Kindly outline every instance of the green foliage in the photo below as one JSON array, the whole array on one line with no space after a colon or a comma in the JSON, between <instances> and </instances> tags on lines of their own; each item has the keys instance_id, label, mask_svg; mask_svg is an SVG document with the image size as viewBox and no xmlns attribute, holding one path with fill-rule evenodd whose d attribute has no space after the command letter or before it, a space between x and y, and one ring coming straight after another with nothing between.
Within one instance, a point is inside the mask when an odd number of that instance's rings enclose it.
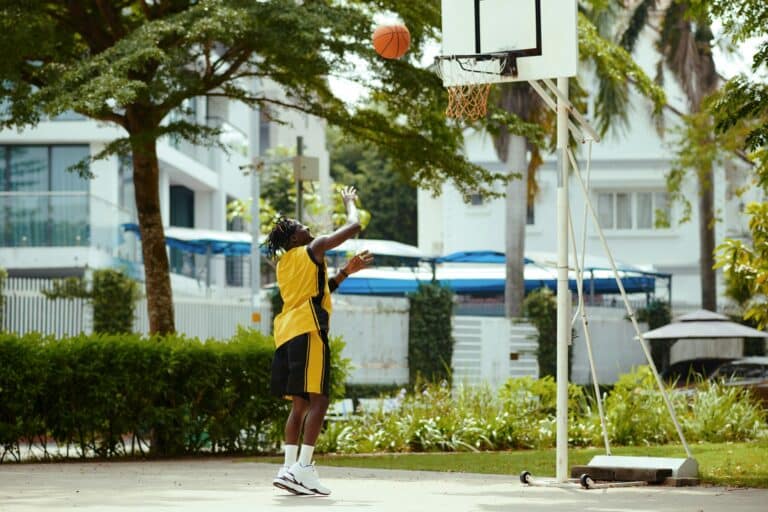
<instances>
[{"instance_id":1,"label":"green foliage","mask_svg":"<svg viewBox=\"0 0 768 512\"><path fill-rule=\"evenodd\" d=\"M451 376L450 372L454 343L451 330L451 318L453 307L453 293L447 288L441 287L438 283L421 284L416 292L410 295L408 364L410 383L416 383L421 379L425 379L430 382L451 381Z\"/></svg>"},{"instance_id":2,"label":"green foliage","mask_svg":"<svg viewBox=\"0 0 768 512\"><path fill-rule=\"evenodd\" d=\"M93 305L94 315L94 331L100 333L109 333L113 334L131 332L133 328L136 301L140 298L140 288L138 283L120 271L112 269L101 269L93 272L92 281L92 288L90 300Z\"/></svg>"},{"instance_id":3,"label":"green foliage","mask_svg":"<svg viewBox=\"0 0 768 512\"><path fill-rule=\"evenodd\" d=\"M331 353L331 379L329 393L330 400L340 400L346 396L346 382L350 374L353 367L350 359L343 356L343 351L346 344L341 336L329 336L329 345Z\"/></svg>"},{"instance_id":4,"label":"green foliage","mask_svg":"<svg viewBox=\"0 0 768 512\"><path fill-rule=\"evenodd\" d=\"M646 322L651 330L661 327L670 323L671 319L671 309L668 302L654 298L648 302L644 308L639 308L636 312L636 317L639 322ZM666 368L669 358L669 349L670 345L667 340L650 340L651 353L654 363L659 370Z\"/></svg>"},{"instance_id":5,"label":"green foliage","mask_svg":"<svg viewBox=\"0 0 768 512\"><path fill-rule=\"evenodd\" d=\"M711 106L710 111L714 114L716 131L726 133L739 124L747 124L749 132L744 139L744 148L751 152L750 156L756 165L755 172L759 185L768 190L768 100L768 86L758 77L768 64L768 5L762 0L744 0L737 2L726 0L689 0L694 10L699 16L707 16L711 22L721 22L723 29L724 39L730 38L734 45L752 39L761 41L753 57L752 68L755 76L736 75L722 87L722 92Z\"/></svg>"},{"instance_id":6,"label":"green foliage","mask_svg":"<svg viewBox=\"0 0 768 512\"><path fill-rule=\"evenodd\" d=\"M527 377L510 379L496 394L486 387L449 387L445 384L416 385L411 393L403 389L389 400L395 411L382 408L330 424L318 441L317 451L345 453L471 451L554 447L556 439L556 384L551 377L536 379ZM689 400L681 394L673 393L671 397L688 440L721 442L761 439L768 435L765 412L755 398L746 393L716 383L707 385ZM677 441L676 432L649 367L642 367L622 377L605 399L609 438L612 444L629 446L663 444ZM586 394L581 387L569 383L568 397L568 433L570 446L601 446L603 442L600 424L593 397Z\"/></svg>"},{"instance_id":7,"label":"green foliage","mask_svg":"<svg viewBox=\"0 0 768 512\"><path fill-rule=\"evenodd\" d=\"M87 288L85 280L79 277L69 277L62 279L58 279L53 282L51 289L42 291L43 295L49 299L68 299L81 298L86 299L90 298L90 293Z\"/></svg>"},{"instance_id":8,"label":"green foliage","mask_svg":"<svg viewBox=\"0 0 768 512\"><path fill-rule=\"evenodd\" d=\"M728 294L742 306L744 319L755 323L759 329L768 329L768 203L751 203L746 207L746 212L750 217L749 226L752 236L751 247L740 240L727 239L717 249L717 260L716 267L723 269L725 275Z\"/></svg>"},{"instance_id":9,"label":"green foliage","mask_svg":"<svg viewBox=\"0 0 768 512\"><path fill-rule=\"evenodd\" d=\"M374 146L348 137L340 129L328 129L328 142L331 149L331 175L337 183L355 186L358 190L362 201L370 213L370 222L366 227L364 236L368 238L393 240L416 245L416 187L400 170L393 167L391 160Z\"/></svg>"},{"instance_id":10,"label":"green foliage","mask_svg":"<svg viewBox=\"0 0 768 512\"><path fill-rule=\"evenodd\" d=\"M228 342L202 341L176 336L144 338L136 334L78 336L60 339L33 334L21 336L0 333L0 418L0 461L7 457L21 458L19 441L29 440L45 450L45 438L55 440L60 446L73 447L77 456L109 457L130 454L170 455L186 453L271 451L280 444L289 401L272 397L269 392L274 344L273 339L254 330L240 328ZM331 341L332 365L331 397L343 396L343 384L348 378L349 362L342 357L343 341L334 337ZM46 451L44 457L54 456Z\"/></svg>"},{"instance_id":11,"label":"green foliage","mask_svg":"<svg viewBox=\"0 0 768 512\"><path fill-rule=\"evenodd\" d=\"M539 376L556 376L557 354L557 298L551 289L544 287L531 291L523 301L523 314L536 328L538 332L538 341L537 356L539 367ZM569 348L569 368L572 355Z\"/></svg>"},{"instance_id":12,"label":"green foliage","mask_svg":"<svg viewBox=\"0 0 768 512\"><path fill-rule=\"evenodd\" d=\"M648 444L662 444L672 441L676 435L674 426L662 397L658 390L654 376L648 367L643 366L630 373L621 376L605 401L606 420L608 425L610 439L621 445ZM670 398L677 398L678 408L684 405L684 399L679 395L675 395Z\"/></svg>"},{"instance_id":13,"label":"green foliage","mask_svg":"<svg viewBox=\"0 0 768 512\"><path fill-rule=\"evenodd\" d=\"M710 442L730 442L758 438L765 431L766 421L766 412L747 389L734 386L728 386L716 381L705 381L697 386L697 392L693 395L686 414L681 419L681 423L685 436L692 440Z\"/></svg>"},{"instance_id":14,"label":"green foliage","mask_svg":"<svg viewBox=\"0 0 768 512\"><path fill-rule=\"evenodd\" d=\"M92 275L92 284L89 290L83 278L72 277L54 281L52 288L42 292L49 299L62 299L83 298L89 300L93 306L94 322L94 332L112 334L132 332L136 302L141 296L139 284L119 270L111 269L100 269L94 271Z\"/></svg>"},{"instance_id":15,"label":"green foliage","mask_svg":"<svg viewBox=\"0 0 768 512\"><path fill-rule=\"evenodd\" d=\"M745 126L744 122L726 132L716 132L711 114L707 111L702 111L683 116L681 125L671 129L674 140L671 145L675 155L667 179L667 188L670 204L679 203L684 209L678 222L683 223L690 221L692 212L692 205L683 188L687 176L693 174L700 185L706 188L714 186L710 181L712 170L733 159L737 150L744 145ZM723 93L717 93L706 101L704 105L710 105ZM671 224L671 219L667 219L667 225Z\"/></svg>"}]
</instances>

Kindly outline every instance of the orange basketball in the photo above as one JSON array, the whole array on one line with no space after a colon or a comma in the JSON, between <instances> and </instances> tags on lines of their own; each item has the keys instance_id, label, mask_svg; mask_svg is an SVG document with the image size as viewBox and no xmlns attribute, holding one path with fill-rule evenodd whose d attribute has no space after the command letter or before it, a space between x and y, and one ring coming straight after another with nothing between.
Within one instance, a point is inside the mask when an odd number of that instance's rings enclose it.
<instances>
[{"instance_id":1,"label":"orange basketball","mask_svg":"<svg viewBox=\"0 0 768 512\"><path fill-rule=\"evenodd\" d=\"M408 50L410 43L410 34L407 28L403 25L389 25L387 26L380 26L376 28L373 34L373 42L376 52L381 56L387 59L397 59L403 56Z\"/></svg>"}]
</instances>

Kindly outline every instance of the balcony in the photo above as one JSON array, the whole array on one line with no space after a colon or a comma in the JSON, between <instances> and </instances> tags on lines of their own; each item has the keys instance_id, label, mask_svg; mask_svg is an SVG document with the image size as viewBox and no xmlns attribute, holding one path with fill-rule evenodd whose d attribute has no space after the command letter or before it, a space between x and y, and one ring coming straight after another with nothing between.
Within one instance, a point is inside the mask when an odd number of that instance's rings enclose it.
<instances>
[{"instance_id":1,"label":"balcony","mask_svg":"<svg viewBox=\"0 0 768 512\"><path fill-rule=\"evenodd\" d=\"M134 236L125 236L120 228L121 224L134 221L134 216L115 205L85 192L0 192L0 248L26 249L57 248L71 248L96 249L107 256L128 262L136 262L140 256ZM26 266L21 253L17 253L20 261L6 262L11 266Z\"/></svg>"}]
</instances>

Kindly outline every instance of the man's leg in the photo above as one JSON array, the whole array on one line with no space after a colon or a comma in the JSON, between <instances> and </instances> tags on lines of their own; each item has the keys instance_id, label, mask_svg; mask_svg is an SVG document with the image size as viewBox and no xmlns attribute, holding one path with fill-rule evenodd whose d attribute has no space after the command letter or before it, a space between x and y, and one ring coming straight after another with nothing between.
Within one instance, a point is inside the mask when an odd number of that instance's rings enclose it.
<instances>
[{"instance_id":1,"label":"man's leg","mask_svg":"<svg viewBox=\"0 0 768 512\"><path fill-rule=\"evenodd\" d=\"M314 446L321 430L329 404L329 399L326 395L315 393L309 393L309 408L304 427L303 438L303 445L307 445Z\"/></svg>"},{"instance_id":2,"label":"man's leg","mask_svg":"<svg viewBox=\"0 0 768 512\"><path fill-rule=\"evenodd\" d=\"M284 432L286 445L298 445L299 438L301 433L301 429L307 415L310 410L310 402L300 396L294 395L292 398L292 407L286 423Z\"/></svg>"}]
</instances>

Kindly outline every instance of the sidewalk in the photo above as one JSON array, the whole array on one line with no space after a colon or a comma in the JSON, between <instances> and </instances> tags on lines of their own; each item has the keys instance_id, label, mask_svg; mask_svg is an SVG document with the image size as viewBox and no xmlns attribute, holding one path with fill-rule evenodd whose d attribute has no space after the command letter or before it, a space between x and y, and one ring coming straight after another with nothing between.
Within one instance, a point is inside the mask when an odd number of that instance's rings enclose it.
<instances>
[{"instance_id":1,"label":"sidewalk","mask_svg":"<svg viewBox=\"0 0 768 512\"><path fill-rule=\"evenodd\" d=\"M481 511L486 512L532 511L563 512L593 511L728 512L765 512L768 501L768 490L708 488L684 488L652 487L594 490L530 487L520 484L517 474L508 476L319 467L322 480L334 493L328 497L296 497L273 488L270 482L278 470L278 465L244 462L233 459L190 459L174 461L89 463L0 464L0 512L43 512L76 509L91 511L174 511L255 512L278 510L287 512L300 510L393 512L426 511L451 512Z\"/></svg>"}]
</instances>

